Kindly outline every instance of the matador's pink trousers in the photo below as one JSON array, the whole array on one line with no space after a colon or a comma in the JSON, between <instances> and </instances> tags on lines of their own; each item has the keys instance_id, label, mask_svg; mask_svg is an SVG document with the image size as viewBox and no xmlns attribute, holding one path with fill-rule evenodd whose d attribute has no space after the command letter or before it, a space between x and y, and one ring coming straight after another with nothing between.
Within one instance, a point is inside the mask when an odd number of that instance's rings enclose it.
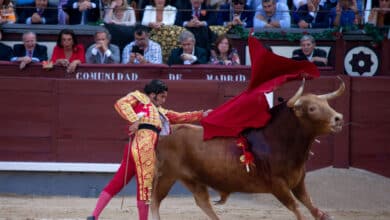
<instances>
[{"instance_id":1,"label":"matador's pink trousers","mask_svg":"<svg viewBox=\"0 0 390 220\"><path fill-rule=\"evenodd\" d=\"M106 206L111 199L113 197L120 192L123 187L128 184L131 179L136 173L134 158L130 150L131 145L130 143L125 146L122 160L120 166L118 170L111 180L103 190L100 195L95 208L92 215L98 220L99 215ZM139 220L148 220L148 215L149 205L139 199L138 178L137 178L137 205L139 217ZM127 167L127 176L126 173L126 165ZM125 181L125 174L127 179Z\"/></svg>"}]
</instances>

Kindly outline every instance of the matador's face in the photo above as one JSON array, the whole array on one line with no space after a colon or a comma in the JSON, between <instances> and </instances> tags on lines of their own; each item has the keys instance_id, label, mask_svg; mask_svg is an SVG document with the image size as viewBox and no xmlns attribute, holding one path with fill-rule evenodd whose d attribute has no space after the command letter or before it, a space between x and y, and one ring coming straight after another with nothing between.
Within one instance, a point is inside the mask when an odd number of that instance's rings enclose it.
<instances>
[{"instance_id":1,"label":"matador's face","mask_svg":"<svg viewBox=\"0 0 390 220\"><path fill-rule=\"evenodd\" d=\"M158 94L152 93L149 95L149 97L153 104L157 107L162 106L166 101L168 93L169 92L165 91L163 92Z\"/></svg>"}]
</instances>

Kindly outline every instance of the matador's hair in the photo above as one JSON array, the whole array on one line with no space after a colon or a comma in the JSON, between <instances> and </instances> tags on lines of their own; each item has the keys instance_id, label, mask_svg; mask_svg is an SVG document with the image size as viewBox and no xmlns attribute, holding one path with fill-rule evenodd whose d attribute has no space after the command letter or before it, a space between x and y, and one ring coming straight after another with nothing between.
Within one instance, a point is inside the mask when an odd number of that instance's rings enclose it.
<instances>
[{"instance_id":1,"label":"matador's hair","mask_svg":"<svg viewBox=\"0 0 390 220\"><path fill-rule=\"evenodd\" d=\"M165 92L163 91L168 91L168 88L166 84L162 81L157 79L153 79L153 80L149 82L149 83L145 85L144 90L145 94L149 95L149 94L153 93L158 94Z\"/></svg>"}]
</instances>

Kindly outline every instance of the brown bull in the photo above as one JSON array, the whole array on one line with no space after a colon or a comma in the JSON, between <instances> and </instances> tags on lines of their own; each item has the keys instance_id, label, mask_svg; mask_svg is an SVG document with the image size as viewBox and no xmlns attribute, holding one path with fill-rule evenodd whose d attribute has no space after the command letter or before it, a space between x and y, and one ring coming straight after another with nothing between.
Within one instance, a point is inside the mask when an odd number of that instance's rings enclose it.
<instances>
[{"instance_id":1,"label":"brown bull","mask_svg":"<svg viewBox=\"0 0 390 220\"><path fill-rule=\"evenodd\" d=\"M216 138L203 142L203 127L191 125L179 125L175 127L172 135L162 138L158 144L156 153L158 159L152 199L152 214L154 220L160 220L159 209L160 203L166 196L174 183L179 180L192 192L197 205L212 219L218 219L210 203L207 187L211 187L220 193L221 199L218 203L223 204L231 192L255 193L271 193L282 203L295 214L298 220L305 219L299 210L294 196L309 209L315 219L331 219L328 215L314 206L306 190L305 183L305 164L310 152L310 147L317 136L340 131L343 123L343 116L329 106L327 100L341 95L345 89L343 81L337 91L324 95L302 94L304 82L297 92L287 103L283 103L271 109L272 118L266 127L258 129L249 129L243 132L251 146L255 165L247 172L244 165L238 160L243 151L237 147L235 138Z\"/></svg>"}]
</instances>

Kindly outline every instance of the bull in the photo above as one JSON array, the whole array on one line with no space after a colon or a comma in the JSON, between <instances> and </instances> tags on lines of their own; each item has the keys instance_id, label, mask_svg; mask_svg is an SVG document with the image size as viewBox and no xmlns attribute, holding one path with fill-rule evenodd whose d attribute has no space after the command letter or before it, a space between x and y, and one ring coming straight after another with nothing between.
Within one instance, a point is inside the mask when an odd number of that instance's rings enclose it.
<instances>
[{"instance_id":1,"label":"bull","mask_svg":"<svg viewBox=\"0 0 390 220\"><path fill-rule=\"evenodd\" d=\"M326 102L341 95L345 89L345 83L340 79L341 83L336 91L324 95L303 94L304 80L294 96L287 101L273 107L270 111L272 118L265 127L244 130L242 135L247 139L254 157L254 164L248 173L239 159L242 152L237 146L236 138L220 137L205 141L203 139L203 127L194 125L176 125L172 134L161 139L156 149L157 162L152 199L151 212L154 220L160 220L159 209L161 202L167 195L174 183L178 180L182 182L186 188L191 191L197 204L210 219L219 219L211 206L207 187L211 187L220 194L220 200L216 203L223 204L231 193L235 192L250 193L271 193L285 206L295 214L297 220L302 220L306 218L298 209L297 199L309 210L315 219L331 219L330 215L322 211L314 205L306 189L305 182L305 164L310 154L311 145L318 136L341 131L343 123L343 115L337 112Z\"/></svg>"}]
</instances>

